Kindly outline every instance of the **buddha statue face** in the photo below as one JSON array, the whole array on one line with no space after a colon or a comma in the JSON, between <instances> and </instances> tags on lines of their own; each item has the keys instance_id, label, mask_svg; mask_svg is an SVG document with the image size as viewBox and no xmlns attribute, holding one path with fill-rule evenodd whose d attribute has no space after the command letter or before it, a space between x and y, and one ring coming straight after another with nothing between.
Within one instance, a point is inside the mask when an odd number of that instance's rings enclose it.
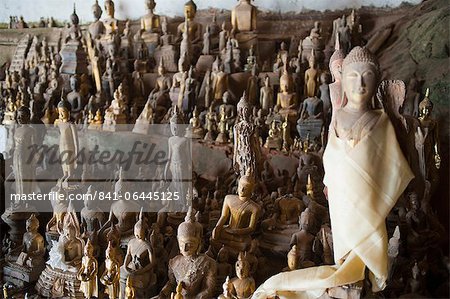
<instances>
[{"instance_id":1,"label":"buddha statue face","mask_svg":"<svg viewBox=\"0 0 450 299\"><path fill-rule=\"evenodd\" d=\"M62 107L58 107L59 119L63 121L65 121L69 120L70 116L70 112L66 108Z\"/></svg>"},{"instance_id":2,"label":"buddha statue face","mask_svg":"<svg viewBox=\"0 0 450 299\"><path fill-rule=\"evenodd\" d=\"M75 76L71 76L70 79L70 86L72 91L74 91L78 90L79 86L79 81L77 77Z\"/></svg>"},{"instance_id":3,"label":"buddha statue face","mask_svg":"<svg viewBox=\"0 0 450 299\"><path fill-rule=\"evenodd\" d=\"M191 256L193 256L197 254L200 247L200 242L199 238L193 237L180 236L178 237L179 249L181 254L186 257Z\"/></svg>"},{"instance_id":4,"label":"buddha statue face","mask_svg":"<svg viewBox=\"0 0 450 299\"><path fill-rule=\"evenodd\" d=\"M311 225L312 227L312 223L311 214L309 213L304 214L306 215L302 215L302 217L300 219L300 226L301 230L308 231L310 231Z\"/></svg>"},{"instance_id":5,"label":"buddha statue face","mask_svg":"<svg viewBox=\"0 0 450 299\"><path fill-rule=\"evenodd\" d=\"M154 9L156 5L156 4L154 0L147 0L146 3L147 8L148 8L152 13Z\"/></svg>"},{"instance_id":6,"label":"buddha statue face","mask_svg":"<svg viewBox=\"0 0 450 299\"><path fill-rule=\"evenodd\" d=\"M95 2L97 3L92 6L92 12L95 19L95 20L99 20L102 14L102 12L101 7L97 4L99 3Z\"/></svg>"},{"instance_id":7,"label":"buddha statue face","mask_svg":"<svg viewBox=\"0 0 450 299\"><path fill-rule=\"evenodd\" d=\"M105 10L109 17L114 18L115 9L114 4L114 2L110 0L106 0L108 1L105 1Z\"/></svg>"},{"instance_id":8,"label":"buddha statue face","mask_svg":"<svg viewBox=\"0 0 450 299\"><path fill-rule=\"evenodd\" d=\"M369 63L363 62L354 62L344 67L343 71L342 82L343 91L349 102L358 105L368 105L374 94L376 90L377 86L377 72L375 66Z\"/></svg>"},{"instance_id":9,"label":"buddha statue face","mask_svg":"<svg viewBox=\"0 0 450 299\"><path fill-rule=\"evenodd\" d=\"M242 177L239 181L238 188L238 194L240 198L248 198L251 196L253 189L253 185L246 177Z\"/></svg>"},{"instance_id":10,"label":"buddha statue face","mask_svg":"<svg viewBox=\"0 0 450 299\"><path fill-rule=\"evenodd\" d=\"M144 240L145 238L145 230L143 226L141 221L140 221L135 225L134 230L134 235L137 239Z\"/></svg>"},{"instance_id":11,"label":"buddha statue face","mask_svg":"<svg viewBox=\"0 0 450 299\"><path fill-rule=\"evenodd\" d=\"M70 240L71 240L75 239L76 235L76 231L74 227L72 225L68 225L70 226L64 228L64 232L66 237Z\"/></svg>"},{"instance_id":12,"label":"buddha statue face","mask_svg":"<svg viewBox=\"0 0 450 299\"><path fill-rule=\"evenodd\" d=\"M37 218L33 217L35 216L33 214L26 222L26 228L27 232L35 232L37 231L39 226L39 222Z\"/></svg>"},{"instance_id":13,"label":"buddha statue face","mask_svg":"<svg viewBox=\"0 0 450 299\"><path fill-rule=\"evenodd\" d=\"M236 263L236 274L239 279L241 279L249 277L249 273L250 265L247 260L238 260Z\"/></svg>"},{"instance_id":14,"label":"buddha statue face","mask_svg":"<svg viewBox=\"0 0 450 299\"><path fill-rule=\"evenodd\" d=\"M191 2L186 3L184 7L184 12L185 18L188 20L193 20L196 14L196 8L193 4L193 2L189 1Z\"/></svg>"}]
</instances>

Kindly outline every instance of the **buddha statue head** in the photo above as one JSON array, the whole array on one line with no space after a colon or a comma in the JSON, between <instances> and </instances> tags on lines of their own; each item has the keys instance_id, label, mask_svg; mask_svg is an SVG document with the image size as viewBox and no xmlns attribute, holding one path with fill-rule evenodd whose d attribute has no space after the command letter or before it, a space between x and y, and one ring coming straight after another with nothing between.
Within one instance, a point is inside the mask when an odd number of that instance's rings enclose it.
<instances>
[{"instance_id":1,"label":"buddha statue head","mask_svg":"<svg viewBox=\"0 0 450 299\"><path fill-rule=\"evenodd\" d=\"M17 111L17 115L16 116L18 124L29 124L30 122L31 117L31 113L29 108L25 106L21 106Z\"/></svg>"},{"instance_id":2,"label":"buddha statue head","mask_svg":"<svg viewBox=\"0 0 450 299\"><path fill-rule=\"evenodd\" d=\"M345 53L340 49L339 38L339 33L336 33L336 35L335 50L330 58L329 63L329 65L330 71L334 79L334 80L339 81L341 80L342 72L342 64L345 57Z\"/></svg>"},{"instance_id":3,"label":"buddha statue head","mask_svg":"<svg viewBox=\"0 0 450 299\"><path fill-rule=\"evenodd\" d=\"M240 100L237 105L237 113L239 118L247 121L249 120L252 112L252 108L251 105L248 100L246 94L245 90Z\"/></svg>"},{"instance_id":4,"label":"buddha statue head","mask_svg":"<svg viewBox=\"0 0 450 299\"><path fill-rule=\"evenodd\" d=\"M110 18L114 18L115 9L114 2L111 0L106 0L104 3L104 7L107 14Z\"/></svg>"},{"instance_id":5,"label":"buddha statue head","mask_svg":"<svg viewBox=\"0 0 450 299\"><path fill-rule=\"evenodd\" d=\"M359 106L370 105L372 98L376 92L380 75L378 62L368 49L358 46L353 48L343 61L342 82L343 94L349 104Z\"/></svg>"},{"instance_id":6,"label":"buddha statue head","mask_svg":"<svg viewBox=\"0 0 450 299\"><path fill-rule=\"evenodd\" d=\"M184 222L179 225L177 233L177 238L180 252L183 256L187 257L191 256L195 256L199 254L201 249L202 231L202 226L196 220L193 214L192 207L190 206L186 216Z\"/></svg>"},{"instance_id":7,"label":"buddha statue head","mask_svg":"<svg viewBox=\"0 0 450 299\"><path fill-rule=\"evenodd\" d=\"M72 91L78 91L79 89L79 79L77 74L75 74L70 77L70 87Z\"/></svg>"},{"instance_id":8,"label":"buddha statue head","mask_svg":"<svg viewBox=\"0 0 450 299\"><path fill-rule=\"evenodd\" d=\"M156 2L153 0L146 0L146 5L148 9L152 14L153 12L153 11L156 6Z\"/></svg>"},{"instance_id":9,"label":"buddha statue head","mask_svg":"<svg viewBox=\"0 0 450 299\"><path fill-rule=\"evenodd\" d=\"M94 246L93 246L91 241L88 237L88 239L84 248L84 255L90 257L92 257L94 254Z\"/></svg>"},{"instance_id":10,"label":"buddha statue head","mask_svg":"<svg viewBox=\"0 0 450 299\"><path fill-rule=\"evenodd\" d=\"M59 120L65 122L67 122L70 118L71 106L70 102L68 102L64 95L64 91L63 89L61 99L57 106L58 111L59 115Z\"/></svg>"},{"instance_id":11,"label":"buddha statue head","mask_svg":"<svg viewBox=\"0 0 450 299\"><path fill-rule=\"evenodd\" d=\"M107 248L105 252L105 255L107 259L111 259L114 258L113 253L113 247L114 247L112 242L110 241L109 240Z\"/></svg>"},{"instance_id":12,"label":"buddha statue head","mask_svg":"<svg viewBox=\"0 0 450 299\"><path fill-rule=\"evenodd\" d=\"M422 119L429 117L431 115L433 108L433 104L429 98L429 88L427 88L426 91L425 97L419 104L419 118Z\"/></svg>"},{"instance_id":13,"label":"buddha statue head","mask_svg":"<svg viewBox=\"0 0 450 299\"><path fill-rule=\"evenodd\" d=\"M102 12L102 10L98 3L98 0L96 0L94 5L93 5L91 9L95 19L97 21L101 18Z\"/></svg>"},{"instance_id":14,"label":"buddha statue head","mask_svg":"<svg viewBox=\"0 0 450 299\"><path fill-rule=\"evenodd\" d=\"M235 265L236 274L239 279L243 279L249 277L250 269L250 263L247 258L247 253L245 252L240 252L238 256L238 259Z\"/></svg>"},{"instance_id":15,"label":"buddha statue head","mask_svg":"<svg viewBox=\"0 0 450 299\"><path fill-rule=\"evenodd\" d=\"M195 15L196 15L197 7L194 1L190 0L191 1L186 2L184 6L184 14L186 19L190 21L194 19Z\"/></svg>"},{"instance_id":16,"label":"buddha statue head","mask_svg":"<svg viewBox=\"0 0 450 299\"><path fill-rule=\"evenodd\" d=\"M252 194L255 183L255 181L251 172L248 168L246 174L239 179L238 186L238 194L239 198L245 200L250 198Z\"/></svg>"},{"instance_id":17,"label":"buddha statue head","mask_svg":"<svg viewBox=\"0 0 450 299\"><path fill-rule=\"evenodd\" d=\"M288 73L286 72L288 71L283 71L283 73L281 77L280 78L280 88L281 92L286 93L290 91L290 78Z\"/></svg>"},{"instance_id":18,"label":"buddha statue head","mask_svg":"<svg viewBox=\"0 0 450 299\"><path fill-rule=\"evenodd\" d=\"M161 57L160 63L158 67L158 75L160 76L164 76L166 72L163 61L163 60Z\"/></svg>"},{"instance_id":19,"label":"buddha statue head","mask_svg":"<svg viewBox=\"0 0 450 299\"><path fill-rule=\"evenodd\" d=\"M76 25L75 26L79 24L79 18L77 14L76 13L76 8L74 3L73 11L72 16L71 14L70 18L72 25Z\"/></svg>"},{"instance_id":20,"label":"buddha statue head","mask_svg":"<svg viewBox=\"0 0 450 299\"><path fill-rule=\"evenodd\" d=\"M111 224L110 230L109 231L106 236L109 244L113 247L115 247L119 246L120 240L120 233L116 226L117 225Z\"/></svg>"},{"instance_id":21,"label":"buddha statue head","mask_svg":"<svg viewBox=\"0 0 450 299\"><path fill-rule=\"evenodd\" d=\"M301 215L299 218L299 223L300 229L308 232L312 230L311 229L313 225L313 216L311 210L308 208L306 208L301 214Z\"/></svg>"},{"instance_id":22,"label":"buddha statue head","mask_svg":"<svg viewBox=\"0 0 450 299\"><path fill-rule=\"evenodd\" d=\"M139 219L134 226L134 235L137 239L144 240L145 238L146 231L148 230L148 226L144 218L143 217L143 212L142 207L139 215Z\"/></svg>"},{"instance_id":23,"label":"buddha statue head","mask_svg":"<svg viewBox=\"0 0 450 299\"><path fill-rule=\"evenodd\" d=\"M288 267L290 271L298 269L298 259L299 255L298 252L297 245L293 245L290 251L288 252L287 257Z\"/></svg>"},{"instance_id":24,"label":"buddha statue head","mask_svg":"<svg viewBox=\"0 0 450 299\"><path fill-rule=\"evenodd\" d=\"M229 252L225 246L226 245L222 245L222 246L217 255L217 262L220 263L228 263L229 257Z\"/></svg>"},{"instance_id":25,"label":"buddha statue head","mask_svg":"<svg viewBox=\"0 0 450 299\"><path fill-rule=\"evenodd\" d=\"M27 232L37 232L37 231L39 227L39 221L35 215L34 213L30 216L31 217L27 219L26 224L26 228Z\"/></svg>"},{"instance_id":26,"label":"buddha statue head","mask_svg":"<svg viewBox=\"0 0 450 299\"><path fill-rule=\"evenodd\" d=\"M122 167L119 168L118 178L114 186L114 191L116 194L120 194L124 188L123 178Z\"/></svg>"}]
</instances>

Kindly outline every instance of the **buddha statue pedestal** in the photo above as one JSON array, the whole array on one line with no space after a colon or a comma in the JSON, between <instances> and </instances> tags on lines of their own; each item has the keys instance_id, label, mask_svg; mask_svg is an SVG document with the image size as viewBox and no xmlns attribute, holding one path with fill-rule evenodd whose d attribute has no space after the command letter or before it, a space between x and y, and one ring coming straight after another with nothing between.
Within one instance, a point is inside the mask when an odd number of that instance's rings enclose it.
<instances>
[{"instance_id":1,"label":"buddha statue pedestal","mask_svg":"<svg viewBox=\"0 0 450 299\"><path fill-rule=\"evenodd\" d=\"M38 293L42 296L54 298L57 297L80 298L85 298L83 293L80 290L80 286L81 282L77 278L77 272L69 272L54 268L48 264L40 276L38 281L36 285L36 289Z\"/></svg>"},{"instance_id":2,"label":"buddha statue pedestal","mask_svg":"<svg viewBox=\"0 0 450 299\"><path fill-rule=\"evenodd\" d=\"M236 33L235 37L239 44L239 48L246 53L252 48L257 53L258 40L258 36L256 32L238 32L240 33Z\"/></svg>"},{"instance_id":3,"label":"buddha statue pedestal","mask_svg":"<svg viewBox=\"0 0 450 299\"><path fill-rule=\"evenodd\" d=\"M306 120L299 119L297 122L297 130L300 136L300 140L305 140L310 137L310 140L317 140L320 138L322 130L323 123L323 119L304 119Z\"/></svg>"},{"instance_id":4,"label":"buddha statue pedestal","mask_svg":"<svg viewBox=\"0 0 450 299\"><path fill-rule=\"evenodd\" d=\"M0 264L3 270L3 278L5 282L9 282L16 286L16 287L21 288L28 286L28 284L32 284L38 280L41 273L45 267L45 262L43 259L40 263L33 268L25 267L27 266L22 266L16 263L11 262L7 262L4 267Z\"/></svg>"},{"instance_id":5,"label":"buddha statue pedestal","mask_svg":"<svg viewBox=\"0 0 450 299\"><path fill-rule=\"evenodd\" d=\"M320 298L322 299L331 298L354 299L361 298L362 293L363 289L363 283L364 282L360 281L353 284L336 287L331 288L327 290L327 292L323 294Z\"/></svg>"}]
</instances>

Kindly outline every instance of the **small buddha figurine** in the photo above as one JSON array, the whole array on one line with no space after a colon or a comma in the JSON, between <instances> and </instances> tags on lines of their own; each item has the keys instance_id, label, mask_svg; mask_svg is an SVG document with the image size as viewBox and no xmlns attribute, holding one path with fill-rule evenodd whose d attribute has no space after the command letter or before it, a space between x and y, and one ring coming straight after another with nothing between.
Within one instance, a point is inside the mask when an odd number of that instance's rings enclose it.
<instances>
[{"instance_id":1,"label":"small buddha figurine","mask_svg":"<svg viewBox=\"0 0 450 299\"><path fill-rule=\"evenodd\" d=\"M58 104L58 108L59 118L55 121L55 125L58 125L60 133L59 150L61 155L68 157L62 165L63 172L63 176L61 180L66 188L67 187L69 178L73 175L74 171L77 167L76 155L78 154L78 136L76 128L74 124L70 122L71 105L64 96L63 96Z\"/></svg>"},{"instance_id":2,"label":"small buddha figurine","mask_svg":"<svg viewBox=\"0 0 450 299\"><path fill-rule=\"evenodd\" d=\"M101 283L106 286L105 293L112 299L119 299L119 291L120 283L119 285L120 273L120 263L117 258L112 247L112 243L110 241L106 250L106 258L105 262L104 271L100 278Z\"/></svg>"},{"instance_id":3,"label":"small buddha figurine","mask_svg":"<svg viewBox=\"0 0 450 299\"><path fill-rule=\"evenodd\" d=\"M202 25L194 21L195 16L197 11L197 6L193 0L190 0L184 4L184 11L185 21L178 26L177 31L178 40L180 40L187 26L188 31L188 35L191 43L193 44L197 44L201 41L202 33Z\"/></svg>"},{"instance_id":4,"label":"small buddha figurine","mask_svg":"<svg viewBox=\"0 0 450 299\"><path fill-rule=\"evenodd\" d=\"M70 82L71 92L67 94L67 99L71 105L72 109L71 111L71 115L74 120L78 120L81 112L84 107L85 103L86 105L85 99L81 96L80 92L80 88L79 79L77 75L72 75L70 78Z\"/></svg>"},{"instance_id":5,"label":"small buddha figurine","mask_svg":"<svg viewBox=\"0 0 450 299\"><path fill-rule=\"evenodd\" d=\"M90 123L88 128L91 129L97 130L101 130L103 125L103 117L101 112L100 109L97 109L96 113L93 119Z\"/></svg>"},{"instance_id":6,"label":"small buddha figurine","mask_svg":"<svg viewBox=\"0 0 450 299\"><path fill-rule=\"evenodd\" d=\"M104 40L114 41L118 35L119 33L119 21L114 17L115 11L115 6L113 1L111 0L106 0L104 3L104 7L107 14L107 17L103 20L103 24L105 28L105 33L102 38Z\"/></svg>"},{"instance_id":7,"label":"small buddha figurine","mask_svg":"<svg viewBox=\"0 0 450 299\"><path fill-rule=\"evenodd\" d=\"M309 67L310 68L305 71L304 90L306 96L309 97L313 97L316 95L318 87L319 71L316 67L316 62L315 57L314 50L311 50L311 55L309 59Z\"/></svg>"},{"instance_id":8,"label":"small buddha figurine","mask_svg":"<svg viewBox=\"0 0 450 299\"><path fill-rule=\"evenodd\" d=\"M160 298L167 298L177 285L181 284L183 288L181 292L184 298L212 298L215 290L216 276L216 262L208 256L200 253L202 245L203 228L201 224L197 222L193 214L192 207L189 207L185 220L179 225L177 235L180 252L181 253L169 261L169 280L161 291Z\"/></svg>"},{"instance_id":9,"label":"small buddha figurine","mask_svg":"<svg viewBox=\"0 0 450 299\"><path fill-rule=\"evenodd\" d=\"M419 107L420 95L417 90L418 86L418 80L415 78L411 78L408 84L406 94L405 100L402 106L402 114L405 115L417 117L419 116Z\"/></svg>"},{"instance_id":10,"label":"small buddha figurine","mask_svg":"<svg viewBox=\"0 0 450 299\"><path fill-rule=\"evenodd\" d=\"M150 125L154 124L155 120L155 114L150 102L147 102L144 107L144 108L139 116L136 120L135 125L133 129L133 132L145 134L147 134L150 127Z\"/></svg>"},{"instance_id":11,"label":"small buddha figurine","mask_svg":"<svg viewBox=\"0 0 450 299\"><path fill-rule=\"evenodd\" d=\"M433 110L433 104L429 98L429 89L426 90L425 98L419 103L419 118L420 126L415 134L415 138L416 148L419 154L419 160L421 172L423 179L432 181L433 184L435 180L436 171L440 169L441 161L439 150L438 122L430 117Z\"/></svg>"},{"instance_id":12,"label":"small buddha figurine","mask_svg":"<svg viewBox=\"0 0 450 299\"><path fill-rule=\"evenodd\" d=\"M218 70L218 72L214 75L213 80L213 86L214 100L220 100L222 99L225 92L228 91L229 87L229 78L228 74L224 71L223 66L224 65L220 64Z\"/></svg>"},{"instance_id":13,"label":"small buddha figurine","mask_svg":"<svg viewBox=\"0 0 450 299\"><path fill-rule=\"evenodd\" d=\"M182 34L182 39L180 45L180 58L184 58L183 62L185 67L186 67L190 66L194 55L193 47L192 46L192 42L189 36L190 33L188 29L188 25L187 23L183 23L185 27L185 29L183 33Z\"/></svg>"},{"instance_id":14,"label":"small buddha figurine","mask_svg":"<svg viewBox=\"0 0 450 299\"><path fill-rule=\"evenodd\" d=\"M151 294L150 293L156 282L156 276L154 273L155 257L150 244L145 238L148 228L146 221L143 217L143 213L141 208L138 221L134 226L134 237L128 242L127 251L124 261L124 263L120 269L121 283L122 288L125 289L125 281L127 281L131 278L134 282L139 283L135 285L135 297L130 298L149 298Z\"/></svg>"},{"instance_id":15,"label":"small buddha figurine","mask_svg":"<svg viewBox=\"0 0 450 299\"><path fill-rule=\"evenodd\" d=\"M282 75L280 79L280 91L277 96L277 106L279 106L279 113L283 118L287 115L290 121L295 121L297 117L298 112L297 111L297 95L291 91L291 84L292 80L290 76L286 70L285 70Z\"/></svg>"},{"instance_id":16,"label":"small buddha figurine","mask_svg":"<svg viewBox=\"0 0 450 299\"><path fill-rule=\"evenodd\" d=\"M322 119L323 117L323 103L321 99L316 96L312 96L314 97L309 97L304 100L302 104L302 108L300 114L300 119L302 120L315 119Z\"/></svg>"},{"instance_id":17,"label":"small buddha figurine","mask_svg":"<svg viewBox=\"0 0 450 299\"><path fill-rule=\"evenodd\" d=\"M227 195L224 200L221 216L217 224L212 233L212 244L217 243L220 249L224 245L235 255L249 247L251 243L251 233L255 230L261 209L259 205L254 202L250 198L252 194L255 182L255 181L249 169L248 172L239 179L237 195Z\"/></svg>"},{"instance_id":18,"label":"small buddha figurine","mask_svg":"<svg viewBox=\"0 0 450 299\"><path fill-rule=\"evenodd\" d=\"M330 84L329 77L329 73L325 72L323 72L320 76L320 80L321 84L319 87L319 97L323 104L323 116L326 122L329 122L331 116L332 106L331 102L329 84Z\"/></svg>"},{"instance_id":19,"label":"small buddha figurine","mask_svg":"<svg viewBox=\"0 0 450 299\"><path fill-rule=\"evenodd\" d=\"M298 264L299 268L305 268L309 267L314 266L314 262L313 245L315 239L315 235L311 233L312 215L309 208L306 208L302 213L299 219L299 231L292 235L290 245L292 246L296 245L299 265Z\"/></svg>"},{"instance_id":20,"label":"small buddha figurine","mask_svg":"<svg viewBox=\"0 0 450 299\"><path fill-rule=\"evenodd\" d=\"M268 148L269 149L273 149L280 150L282 146L282 141L283 141L282 137L282 133L279 127L279 122L275 121L274 119L271 123L269 131L269 135L266 140L264 147Z\"/></svg>"},{"instance_id":21,"label":"small buddha figurine","mask_svg":"<svg viewBox=\"0 0 450 299\"><path fill-rule=\"evenodd\" d=\"M274 94L273 92L273 88L270 84L270 78L267 74L264 79L264 85L260 90L260 105L264 116L268 114L270 108L273 108L274 104L273 99Z\"/></svg>"},{"instance_id":22,"label":"small buddha figurine","mask_svg":"<svg viewBox=\"0 0 450 299\"><path fill-rule=\"evenodd\" d=\"M185 136L190 138L197 139L203 139L205 133L200 121L199 117L199 113L196 106L195 108L194 106L193 116L190 120L189 122L189 126L186 130L186 134Z\"/></svg>"},{"instance_id":23,"label":"small buddha figurine","mask_svg":"<svg viewBox=\"0 0 450 299\"><path fill-rule=\"evenodd\" d=\"M223 289L223 293L220 295L219 295L218 299L233 299L236 297L233 295L234 287L230 280L229 276L227 276L225 282L224 282L222 287Z\"/></svg>"},{"instance_id":24,"label":"small buddha figurine","mask_svg":"<svg viewBox=\"0 0 450 299\"><path fill-rule=\"evenodd\" d=\"M103 126L103 130L109 130L114 131L120 128L115 125L125 125L127 122L127 115L125 114L127 110L125 103L118 88L114 93L114 100L112 101L110 106L106 109L105 114L105 120Z\"/></svg>"},{"instance_id":25,"label":"small buddha figurine","mask_svg":"<svg viewBox=\"0 0 450 299\"><path fill-rule=\"evenodd\" d=\"M208 141L212 141L215 140L217 133L217 115L215 111L213 105L209 106L208 111L205 117L206 125L206 134L204 138L204 140Z\"/></svg>"},{"instance_id":26,"label":"small buddha figurine","mask_svg":"<svg viewBox=\"0 0 450 299\"><path fill-rule=\"evenodd\" d=\"M254 107L257 103L258 99L259 83L259 78L257 72L257 66L255 65L254 64L251 70L251 75L248 80L247 82L247 86L246 93L247 94L249 103Z\"/></svg>"},{"instance_id":27,"label":"small buddha figurine","mask_svg":"<svg viewBox=\"0 0 450 299\"><path fill-rule=\"evenodd\" d=\"M97 273L98 271L98 263L94 255L94 247L89 238L84 248L84 255L82 259L81 266L76 277L81 281L80 290L84 295L84 296L89 299L93 297L98 297Z\"/></svg>"},{"instance_id":28,"label":"small buddha figurine","mask_svg":"<svg viewBox=\"0 0 450 299\"><path fill-rule=\"evenodd\" d=\"M219 132L215 140L217 143L222 144L228 143L229 140L228 135L228 115L227 117L225 106L221 105L219 109L219 124L218 128Z\"/></svg>"},{"instance_id":29,"label":"small buddha figurine","mask_svg":"<svg viewBox=\"0 0 450 299\"><path fill-rule=\"evenodd\" d=\"M250 0L239 0L239 3L232 9L231 18L231 23L233 28L237 33L242 32L252 32L256 31L257 12L257 8L250 3Z\"/></svg>"},{"instance_id":30,"label":"small buddha figurine","mask_svg":"<svg viewBox=\"0 0 450 299\"><path fill-rule=\"evenodd\" d=\"M14 267L14 264L25 267L31 270L32 273L36 273L42 271L44 267L45 259L44 261L45 252L44 239L38 231L39 227L39 221L33 212L33 214L30 217L26 222L26 232L23 236L23 240L22 245L10 251L8 255L6 256L6 260L11 263L14 270L17 271L22 272L23 269Z\"/></svg>"},{"instance_id":31,"label":"small buddha figurine","mask_svg":"<svg viewBox=\"0 0 450 299\"><path fill-rule=\"evenodd\" d=\"M155 101L156 105L155 110L156 115L161 117L165 115L167 111L172 105L169 94L170 87L172 82L170 76L166 74L166 70L163 63L163 60L161 60L158 69L158 77L154 89L149 93L148 99Z\"/></svg>"},{"instance_id":32,"label":"small buddha figurine","mask_svg":"<svg viewBox=\"0 0 450 299\"><path fill-rule=\"evenodd\" d=\"M283 143L282 147L284 152L289 152L291 147L293 143L293 140L291 136L291 132L290 123L287 116L286 116L284 121L282 124L282 129Z\"/></svg>"},{"instance_id":33,"label":"small buddha figurine","mask_svg":"<svg viewBox=\"0 0 450 299\"><path fill-rule=\"evenodd\" d=\"M227 23L223 22L221 27L221 31L219 34L219 51L221 52L225 49L227 40L228 40L229 34L229 33L226 29L226 24Z\"/></svg>"},{"instance_id":34,"label":"small buddha figurine","mask_svg":"<svg viewBox=\"0 0 450 299\"><path fill-rule=\"evenodd\" d=\"M238 259L235 265L236 273L237 277L232 279L231 282L233 285L236 294L236 298L241 299L250 298L255 291L256 287L254 279L250 275L250 264L246 256L246 252L239 252Z\"/></svg>"},{"instance_id":35,"label":"small buddha figurine","mask_svg":"<svg viewBox=\"0 0 450 299\"><path fill-rule=\"evenodd\" d=\"M145 41L146 37L146 34L157 33L161 31L160 19L159 15L155 14L154 14L153 10L155 9L156 4L154 0L146 0L147 11L148 11L146 15L141 18L141 25L142 37Z\"/></svg>"},{"instance_id":36,"label":"small buddha figurine","mask_svg":"<svg viewBox=\"0 0 450 299\"><path fill-rule=\"evenodd\" d=\"M205 29L205 32L203 36L203 45L202 54L205 55L209 55L211 50L211 34L209 25L207 25Z\"/></svg>"},{"instance_id":37,"label":"small buddha figurine","mask_svg":"<svg viewBox=\"0 0 450 299\"><path fill-rule=\"evenodd\" d=\"M96 0L94 5L92 7L92 12L95 20L89 26L88 30L90 34L92 39L96 39L100 37L105 32L105 28L102 21L100 21L101 16L102 14L102 10L98 3L98 0Z\"/></svg>"}]
</instances>

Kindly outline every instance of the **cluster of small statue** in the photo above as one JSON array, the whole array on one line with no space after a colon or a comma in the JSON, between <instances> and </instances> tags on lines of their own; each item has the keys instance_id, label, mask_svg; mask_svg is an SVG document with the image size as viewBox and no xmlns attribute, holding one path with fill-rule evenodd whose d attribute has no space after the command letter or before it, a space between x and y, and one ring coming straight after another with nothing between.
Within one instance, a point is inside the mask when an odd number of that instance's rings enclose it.
<instances>
[{"instance_id":1,"label":"cluster of small statue","mask_svg":"<svg viewBox=\"0 0 450 299\"><path fill-rule=\"evenodd\" d=\"M31 210L17 219L12 207L1 218L10 226L26 224L26 231L4 238L2 254L4 261L3 274L8 284L20 289L33 284L38 294L45 297L102 298L145 298L250 298L259 284L275 273L267 258L273 256L288 263L281 271L289 271L334 263L332 227L323 183L324 169L322 160L331 124L341 136L353 127L341 110L351 98L342 96L343 64L347 54L354 49L353 59L360 64L371 63L362 49L361 25L355 12L334 21L331 41L326 45L320 23L316 21L309 35L300 41L295 55L282 43L273 63L261 61L258 53L257 8L248 0L240 0L231 13L231 31L225 22L219 27L214 14L212 23L205 28L195 20L197 6L192 0L184 4L185 18L174 35L168 31L167 18L154 14L155 0L147 0L148 13L141 18L140 27L133 35L130 22L116 19L114 1L104 0L104 6L107 16L101 21L102 10L97 1L91 8L95 19L83 32L74 8L70 26L58 44L51 45L44 39L25 37L22 43L30 47L26 56L15 55L0 90L0 120L5 125L19 125L15 137L15 152L20 152L28 139L39 137L26 127L31 124L55 124L60 126L61 137L60 150L75 153L76 128L70 124L84 124L88 130L121 131L121 125L134 124L133 133L147 134L151 125L159 123L188 124L186 131L173 133L181 138L190 138L219 150L233 146L232 170L208 184L195 183L191 207L185 214L131 212L133 203L120 200L112 205L108 218L87 201L79 216L64 199L56 203L44 237L38 232L39 224L38 215ZM407 89L402 81L382 81L370 107L385 109L393 123L400 146L411 167L415 177L388 218L390 275L385 293L388 297L416 295L429 296L447 274L439 242L443 232L431 207L430 200L437 187L440 162L437 122L431 117L433 107L428 90L421 102L417 79L411 79ZM267 155L284 155L298 160L298 166L293 175L276 167ZM32 186L20 181L21 174L35 172L34 167L18 164L14 171L17 193L30 193ZM64 176L53 191L67 197L67 179L74 174L73 163L62 166ZM119 192L123 189L123 175L121 170L116 178L114 191ZM355 297L362 295L358 284L344 287L341 292L357 291ZM6 283L3 290L6 298L13 298ZM326 58L326 46L335 50L330 58ZM53 19L42 26L53 26ZM11 158L20 161L20 153Z\"/></svg>"}]
</instances>

